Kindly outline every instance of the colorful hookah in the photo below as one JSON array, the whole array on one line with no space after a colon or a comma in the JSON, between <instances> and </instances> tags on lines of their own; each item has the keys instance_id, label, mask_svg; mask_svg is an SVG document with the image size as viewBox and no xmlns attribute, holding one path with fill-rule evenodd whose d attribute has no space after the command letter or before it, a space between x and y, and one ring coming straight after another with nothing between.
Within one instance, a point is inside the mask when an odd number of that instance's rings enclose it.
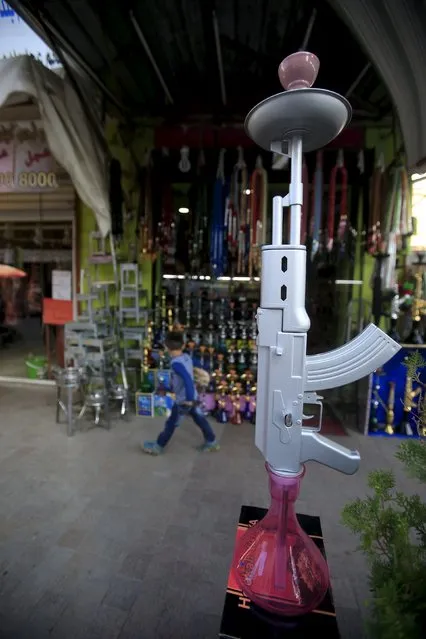
<instances>
[{"instance_id":1,"label":"colorful hookah","mask_svg":"<svg viewBox=\"0 0 426 639\"><path fill-rule=\"evenodd\" d=\"M272 245L262 246L261 303L257 313L258 372L255 443L265 457L272 504L265 517L246 531L237 544L233 566L234 573L241 589L254 605L274 615L296 617L312 611L320 604L328 589L329 579L326 561L315 544L300 527L294 510L305 471L304 462L315 461L348 475L354 474L359 468L360 455L320 435L321 421L316 428L303 427L303 421L314 417L304 415L304 405L319 405L322 414L322 401L317 392L351 383L371 373L385 363L400 349L399 345L372 323L358 336L338 349L314 356L306 356L307 337L310 321L305 308L306 249L301 243L301 214L303 202L302 153L322 148L339 135L351 119L351 107L345 98L328 90L311 88L318 74L320 60L310 52L298 52L286 58L279 67L279 80L286 91L268 98L252 109L245 121L246 133L262 148L291 158L291 172L289 195L273 197ZM283 245L283 207L290 210L290 244Z\"/></svg>"}]
</instances>

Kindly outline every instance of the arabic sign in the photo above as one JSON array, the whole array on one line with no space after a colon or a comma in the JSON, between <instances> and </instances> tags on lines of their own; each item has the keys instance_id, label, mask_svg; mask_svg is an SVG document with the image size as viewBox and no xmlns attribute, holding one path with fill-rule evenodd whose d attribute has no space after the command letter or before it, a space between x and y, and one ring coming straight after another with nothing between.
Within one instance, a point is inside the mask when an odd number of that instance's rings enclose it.
<instances>
[{"instance_id":1,"label":"arabic sign","mask_svg":"<svg viewBox=\"0 0 426 639\"><path fill-rule=\"evenodd\" d=\"M44 130L39 122L14 122L12 123L0 123L0 192L13 192L17 191L24 192L37 192L58 188L57 165L47 145Z\"/></svg>"},{"instance_id":2,"label":"arabic sign","mask_svg":"<svg viewBox=\"0 0 426 639\"><path fill-rule=\"evenodd\" d=\"M10 6L7 2L0 1L0 58L4 59L21 55L31 55L50 68L57 68L61 66L59 61L56 56L46 44L18 15Z\"/></svg>"}]
</instances>

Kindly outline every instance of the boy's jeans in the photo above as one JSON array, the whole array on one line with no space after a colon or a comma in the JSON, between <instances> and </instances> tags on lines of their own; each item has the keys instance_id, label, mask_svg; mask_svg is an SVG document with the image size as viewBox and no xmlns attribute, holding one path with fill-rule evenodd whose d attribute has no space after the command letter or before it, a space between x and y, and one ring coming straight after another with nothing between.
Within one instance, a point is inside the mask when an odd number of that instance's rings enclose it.
<instances>
[{"instance_id":1,"label":"boy's jeans","mask_svg":"<svg viewBox=\"0 0 426 639\"><path fill-rule=\"evenodd\" d=\"M185 406L174 404L171 413L166 422L164 429L157 438L157 444L162 447L165 447L170 440L182 416L189 415L201 430L206 441L211 442L215 441L216 437L206 418L198 406Z\"/></svg>"}]
</instances>

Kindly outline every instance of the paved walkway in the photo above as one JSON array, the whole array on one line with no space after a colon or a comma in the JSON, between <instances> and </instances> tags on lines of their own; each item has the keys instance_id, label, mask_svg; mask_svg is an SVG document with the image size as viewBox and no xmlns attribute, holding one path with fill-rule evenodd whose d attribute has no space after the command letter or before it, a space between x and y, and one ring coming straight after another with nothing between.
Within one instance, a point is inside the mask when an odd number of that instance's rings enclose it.
<instances>
[{"instance_id":1,"label":"paved walkway","mask_svg":"<svg viewBox=\"0 0 426 639\"><path fill-rule=\"evenodd\" d=\"M268 503L266 476L261 458L253 444L253 427L218 426L223 451L218 454L201 455L194 450L200 439L196 427L184 422L166 454L159 459L141 455L138 444L142 436L154 436L160 423L135 418L129 423L118 422L110 432L95 429L68 439L54 421L54 392L50 389L0 388L0 637L18 639L83 639L215 639L218 633L226 582L233 549L235 526L242 503L264 506ZM310 463L298 507L300 512L321 515L342 639L362 638L362 622L368 590L365 564L355 551L356 541L338 521L345 502L365 493L367 472L373 468L394 466L395 441L365 438L356 434L339 441L362 451L362 470L353 478ZM416 489L415 484L405 478L396 464L396 469L402 487Z\"/></svg>"}]
</instances>

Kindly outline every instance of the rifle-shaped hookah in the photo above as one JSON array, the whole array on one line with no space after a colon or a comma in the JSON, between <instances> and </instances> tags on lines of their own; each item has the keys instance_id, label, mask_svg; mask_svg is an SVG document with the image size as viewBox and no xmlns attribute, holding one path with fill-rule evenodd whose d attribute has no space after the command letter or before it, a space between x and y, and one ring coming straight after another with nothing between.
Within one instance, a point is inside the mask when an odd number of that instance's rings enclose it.
<instances>
[{"instance_id":1,"label":"rifle-shaped hookah","mask_svg":"<svg viewBox=\"0 0 426 639\"><path fill-rule=\"evenodd\" d=\"M303 203L302 154L323 147L334 139L350 121L351 107L343 97L327 90L310 88L318 75L319 61L312 53L299 52L283 60L279 69L280 80L286 91L263 101L250 112L245 121L246 132L259 146L276 153L289 156L291 160L291 175L289 193L286 197L273 197L272 245L262 246L261 301L257 314L258 336L258 363L255 443L264 455L270 484L271 506L265 518L248 530L238 543L234 560L234 573L241 589L254 605L276 614L287 616L301 615L313 610L325 596L329 583L327 565L319 550L298 524L294 509L306 461L315 461L349 475L357 471L360 461L359 453L348 449L320 435L319 429L303 427L305 405L322 403L316 392L351 383L380 367L399 350L400 346L374 325L369 325L359 336L334 351L312 356L306 356L307 334L310 324L305 308L306 247L300 245L301 210ZM283 206L290 208L290 244L282 245Z\"/></svg>"}]
</instances>

